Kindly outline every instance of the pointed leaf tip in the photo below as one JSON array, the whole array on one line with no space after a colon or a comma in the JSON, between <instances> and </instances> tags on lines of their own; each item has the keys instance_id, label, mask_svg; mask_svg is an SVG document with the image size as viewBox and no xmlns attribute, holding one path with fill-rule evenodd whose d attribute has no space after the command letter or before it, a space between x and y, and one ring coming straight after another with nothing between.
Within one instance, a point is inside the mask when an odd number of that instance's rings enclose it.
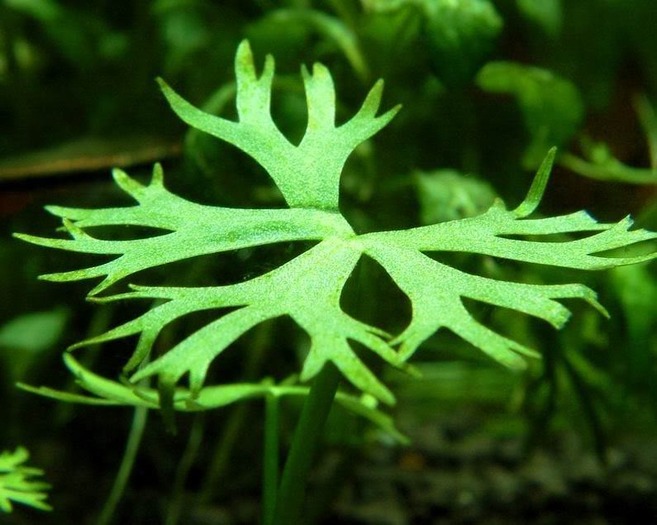
<instances>
[{"instance_id":1,"label":"pointed leaf tip","mask_svg":"<svg viewBox=\"0 0 657 525\"><path fill-rule=\"evenodd\" d=\"M235 72L239 86L240 80L248 82L257 81L264 78L268 84L273 77L275 66L275 58L270 54L266 54L261 76L258 76L255 60L252 49L248 40L244 39L239 45L235 57Z\"/></svg>"},{"instance_id":2,"label":"pointed leaf tip","mask_svg":"<svg viewBox=\"0 0 657 525\"><path fill-rule=\"evenodd\" d=\"M252 50L249 41L245 39L239 45L235 57L235 72L238 79L243 76L245 76L253 80L257 78Z\"/></svg>"},{"instance_id":3,"label":"pointed leaf tip","mask_svg":"<svg viewBox=\"0 0 657 525\"><path fill-rule=\"evenodd\" d=\"M153 167L153 171L151 180L151 184L160 187L164 187L164 175L162 165L159 163L155 163Z\"/></svg>"},{"instance_id":4,"label":"pointed leaf tip","mask_svg":"<svg viewBox=\"0 0 657 525\"><path fill-rule=\"evenodd\" d=\"M116 168L112 171L112 176L118 186L124 191L130 195L136 198L138 194L142 192L145 187L140 183L136 180L131 177L124 171L120 169Z\"/></svg>"},{"instance_id":5,"label":"pointed leaf tip","mask_svg":"<svg viewBox=\"0 0 657 525\"><path fill-rule=\"evenodd\" d=\"M525 199L513 212L516 217L523 218L532 214L538 206L542 198L549 179L549 178L556 154L557 148L553 147L548 152L536 174Z\"/></svg>"},{"instance_id":6,"label":"pointed leaf tip","mask_svg":"<svg viewBox=\"0 0 657 525\"><path fill-rule=\"evenodd\" d=\"M384 83L383 79L378 79L374 84L368 93L363 103L363 109L367 108L373 116L378 111L382 99L384 87Z\"/></svg>"},{"instance_id":7,"label":"pointed leaf tip","mask_svg":"<svg viewBox=\"0 0 657 525\"><path fill-rule=\"evenodd\" d=\"M88 234L81 228L77 226L74 222L67 218L63 218L63 225L66 230L73 238L77 240L82 239L87 240L91 240L94 238Z\"/></svg>"},{"instance_id":8,"label":"pointed leaf tip","mask_svg":"<svg viewBox=\"0 0 657 525\"><path fill-rule=\"evenodd\" d=\"M236 52L236 56L243 56L248 54L252 54L252 52L249 40L246 38L242 40L241 40L239 44Z\"/></svg>"}]
</instances>

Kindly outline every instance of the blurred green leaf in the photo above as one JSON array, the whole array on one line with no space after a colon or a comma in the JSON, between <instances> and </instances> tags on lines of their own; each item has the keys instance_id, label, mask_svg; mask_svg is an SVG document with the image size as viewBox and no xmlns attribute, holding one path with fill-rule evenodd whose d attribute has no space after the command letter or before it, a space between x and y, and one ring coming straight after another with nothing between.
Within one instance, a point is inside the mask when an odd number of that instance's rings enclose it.
<instances>
[{"instance_id":1,"label":"blurred green leaf","mask_svg":"<svg viewBox=\"0 0 657 525\"><path fill-rule=\"evenodd\" d=\"M607 181L615 181L632 184L641 184L652 185L657 184L657 169L631 167L617 159L607 144L583 139L580 143L583 150L584 158L568 153L563 154L559 161L561 165L580 175L593 179Z\"/></svg>"},{"instance_id":2,"label":"blurred green leaf","mask_svg":"<svg viewBox=\"0 0 657 525\"><path fill-rule=\"evenodd\" d=\"M581 125L585 110L583 102L576 86L567 80L547 70L512 62L492 62L485 65L477 76L477 83L481 89L490 93L507 94L512 96L516 99L523 116L525 125L530 135L530 140L523 157L523 164L528 170L540 164L546 150L553 146L560 146L571 140Z\"/></svg>"},{"instance_id":3,"label":"blurred green leaf","mask_svg":"<svg viewBox=\"0 0 657 525\"><path fill-rule=\"evenodd\" d=\"M562 0L516 0L517 5L520 12L525 18L541 29L548 36L555 39L561 31L563 18L563 11Z\"/></svg>"},{"instance_id":4,"label":"blurred green leaf","mask_svg":"<svg viewBox=\"0 0 657 525\"><path fill-rule=\"evenodd\" d=\"M33 362L41 358L42 353L54 347L64 331L68 318L68 311L59 308L54 310L25 314L17 317L0 327L0 358L4 361L3 365L9 372L14 381L22 378Z\"/></svg>"},{"instance_id":5,"label":"blurred green leaf","mask_svg":"<svg viewBox=\"0 0 657 525\"><path fill-rule=\"evenodd\" d=\"M12 502L30 506L42 510L53 510L44 500L48 497L44 491L50 488L49 484L31 479L42 475L43 471L37 468L27 467L23 465L29 458L29 453L24 447L18 447L14 452L4 451L0 454L0 512L10 513L13 509Z\"/></svg>"},{"instance_id":6,"label":"blurred green leaf","mask_svg":"<svg viewBox=\"0 0 657 525\"><path fill-rule=\"evenodd\" d=\"M254 47L265 35L268 48L271 53L272 41L279 54L286 49L281 49L281 42L291 46L308 45L305 41L311 30L323 37L322 50L326 50L328 46L333 46L340 50L361 80L367 80L369 76L368 66L361 52L356 35L351 28L338 18L314 9L277 9L267 14L251 26L249 33L250 40L254 41Z\"/></svg>"},{"instance_id":7,"label":"blurred green leaf","mask_svg":"<svg viewBox=\"0 0 657 525\"><path fill-rule=\"evenodd\" d=\"M493 203L496 197L494 189L486 182L472 176L465 175L455 170L446 169L427 172L415 172L415 180L420 208L420 219L423 224L433 224L478 215L486 211Z\"/></svg>"},{"instance_id":8,"label":"blurred green leaf","mask_svg":"<svg viewBox=\"0 0 657 525\"><path fill-rule=\"evenodd\" d=\"M102 18L78 9L69 8L53 0L4 0L7 7L37 21L53 43L55 47L70 63L80 67L93 67L105 51L115 56L123 53L127 48L127 41L125 35L112 31Z\"/></svg>"},{"instance_id":9,"label":"blurred green leaf","mask_svg":"<svg viewBox=\"0 0 657 525\"><path fill-rule=\"evenodd\" d=\"M10 8L31 16L42 21L52 21L63 14L63 10L56 1L52 0L5 0L5 5Z\"/></svg>"},{"instance_id":10,"label":"blurred green leaf","mask_svg":"<svg viewBox=\"0 0 657 525\"><path fill-rule=\"evenodd\" d=\"M67 312L63 309L57 309L49 311L32 313L19 316L0 327L0 345L30 352L40 352L54 345L61 335L68 317Z\"/></svg>"},{"instance_id":11,"label":"blurred green leaf","mask_svg":"<svg viewBox=\"0 0 657 525\"><path fill-rule=\"evenodd\" d=\"M655 400L654 380L656 371L655 362L655 348L657 321L657 284L654 276L647 265L637 265L630 267L613 269L610 276L610 284L620 303L624 316L627 332L627 347L623 357L624 368L627 372L626 383L631 389L642 388Z\"/></svg>"},{"instance_id":12,"label":"blurred green leaf","mask_svg":"<svg viewBox=\"0 0 657 525\"><path fill-rule=\"evenodd\" d=\"M404 6L415 4L415 0L361 0L362 5L366 11L376 13L384 13L398 10Z\"/></svg>"},{"instance_id":13,"label":"blurred green leaf","mask_svg":"<svg viewBox=\"0 0 657 525\"><path fill-rule=\"evenodd\" d=\"M485 0L425 0L420 3L424 9L425 17L424 35L430 52L431 63L438 78L449 87L460 87L470 82L476 73L493 51L503 27L503 21L491 2Z\"/></svg>"},{"instance_id":14,"label":"blurred green leaf","mask_svg":"<svg viewBox=\"0 0 657 525\"><path fill-rule=\"evenodd\" d=\"M137 385L109 380L90 371L77 361L72 354L68 353L63 355L65 363L75 378L78 385L94 396L60 391L46 387L34 387L23 384L18 385L24 390L64 402L108 406L122 405L160 409L161 405L157 391ZM309 387L283 383L274 385L268 378L259 383L241 383L204 387L197 396L190 391L182 388L176 389L173 401L176 410L192 412L215 409L248 399L261 398L271 395L278 397L306 397L310 391ZM396 428L392 417L378 409L378 402L371 396L355 396L339 391L335 399L344 409L369 421L401 443L407 443L408 439Z\"/></svg>"}]
</instances>

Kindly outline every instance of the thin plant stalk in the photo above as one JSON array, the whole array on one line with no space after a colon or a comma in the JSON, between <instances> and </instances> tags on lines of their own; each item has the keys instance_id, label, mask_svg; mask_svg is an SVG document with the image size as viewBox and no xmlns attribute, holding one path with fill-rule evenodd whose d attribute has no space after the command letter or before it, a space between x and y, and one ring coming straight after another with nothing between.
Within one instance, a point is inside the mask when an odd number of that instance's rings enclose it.
<instances>
[{"instance_id":1,"label":"thin plant stalk","mask_svg":"<svg viewBox=\"0 0 657 525\"><path fill-rule=\"evenodd\" d=\"M250 408L247 404L241 403L233 408L228 417L218 444L214 447L214 451L200 491L198 495L197 504L203 504L212 500L218 494L221 479L225 475L234 450L239 440L245 422L248 416Z\"/></svg>"},{"instance_id":2,"label":"thin plant stalk","mask_svg":"<svg viewBox=\"0 0 657 525\"><path fill-rule=\"evenodd\" d=\"M265 405L265 424L263 474L263 523L266 525L271 525L273 521L276 505L276 501L279 478L279 398L274 394L270 394L266 396Z\"/></svg>"},{"instance_id":3,"label":"thin plant stalk","mask_svg":"<svg viewBox=\"0 0 657 525\"><path fill-rule=\"evenodd\" d=\"M198 497L198 503L206 503L216 496L221 479L226 473L227 467L230 462L232 455L248 417L251 407L247 404L242 403L234 407L229 415L219 442L214 448L215 451L210 461L210 465L204 479ZM250 346L251 350L248 355L248 360L245 366L244 381L256 380L258 376L265 352L271 339L271 334L273 326L273 322L265 322L257 327Z\"/></svg>"},{"instance_id":4,"label":"thin plant stalk","mask_svg":"<svg viewBox=\"0 0 657 525\"><path fill-rule=\"evenodd\" d=\"M178 525L185 502L185 484L194 462L197 458L200 450L203 439L205 418L203 413L195 415L184 452L177 468L174 485L165 523L165 525Z\"/></svg>"},{"instance_id":5,"label":"thin plant stalk","mask_svg":"<svg viewBox=\"0 0 657 525\"><path fill-rule=\"evenodd\" d=\"M305 499L308 477L321 435L338 387L340 376L336 367L331 363L327 362L313 381L309 394L304 403L284 468L276 504L276 509L272 525L302 524L302 510Z\"/></svg>"},{"instance_id":6,"label":"thin plant stalk","mask_svg":"<svg viewBox=\"0 0 657 525\"><path fill-rule=\"evenodd\" d=\"M104 504L97 521L97 525L109 525L112 521L114 515L127 486L129 478L133 469L137 454L139 450L148 416L148 407L137 406L134 411L132 424L120 467L111 490L110 494Z\"/></svg>"}]
</instances>

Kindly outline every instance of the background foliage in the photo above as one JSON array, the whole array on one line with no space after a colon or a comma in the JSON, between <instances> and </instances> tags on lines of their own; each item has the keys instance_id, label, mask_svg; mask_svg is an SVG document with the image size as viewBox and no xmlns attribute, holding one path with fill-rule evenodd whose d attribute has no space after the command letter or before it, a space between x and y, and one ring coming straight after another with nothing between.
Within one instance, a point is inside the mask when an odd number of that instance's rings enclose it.
<instances>
[{"instance_id":1,"label":"background foliage","mask_svg":"<svg viewBox=\"0 0 657 525\"><path fill-rule=\"evenodd\" d=\"M561 154L542 207L546 214L586 208L602 220L617 220L630 211L642 228L657 229L657 207L653 191L657 165L657 44L651 22L657 17L657 4L651 0L499 0L225 1L177 0L103 1L5 0L0 6L0 158L0 270L0 395L4 425L0 425L0 450L26 445L52 485L52 515L16 509L11 523L93 523L114 476L132 416L128 410L61 405L15 390L16 380L66 389L73 386L59 355L64 347L135 315L126 305L85 306L85 286L36 283L35 275L71 268L66 255L45 252L9 239L11 230L47 234L58 224L41 212L42 205L105 206L123 202L108 177L109 167L135 165L130 172L147 177L151 168L141 164L165 158L170 189L198 202L230 206L275 207L281 197L262 170L239 152L184 126L169 109L152 80L161 75L190 101L208 111L234 118L233 55L239 41L248 36L258 58L272 52L278 61L273 114L284 132L299 139L305 125L305 105L297 66L320 61L331 69L339 95L338 122L355 113L374 80L385 78L384 108L401 102L404 108L385 131L353 153L343 173L341 209L353 226L364 231L409 227L479 214L497 194L510 203L519 203L548 147L557 145ZM634 456L652 449L645 445L655 435L655 327L657 295L652 264L587 276L533 266L501 267L495 259L457 261L500 278L538 283L582 281L598 290L613 319L609 322L574 303L575 316L561 334L524 318L480 308L471 313L539 350L545 358L523 375L512 374L483 359L458 339L442 334L426 342L427 363L416 362L424 378L411 381L384 370L396 387L401 428L417 442L411 452L389 447L383 434L359 433L354 419L332 425L328 440L335 445L337 462L385 457L400 469L427 471L446 454L435 447L453 434L488 443L509 440L525 452L548 446L552 465L569 456L550 447L576 440L611 469L642 464L620 492L646 512L656 510L647 502L655 491L654 472ZM116 523L159 523L181 514L184 523L249 523L249 502L229 505L241 494L256 494L257 478L248 468L261 431L261 407L252 403L208 417L183 416L177 436L166 435L155 417L146 429L140 460ZM292 373L301 335L283 320L248 333L226 357L234 362L235 375L213 369L215 382ZM235 281L237 262L254 274L262 273L261 259L288 261L298 249L294 245L261 248L169 268L198 285ZM358 315L397 333L407 324L410 309L393 287L376 285L379 302L358 304ZM112 377L132 350L118 344L84 354L84 363ZM384 277L372 263L359 266L364 296ZM377 523L353 499L341 516L357 523ZM181 472L195 440L204 444L185 482ZM204 319L192 319L171 327L170 338L192 330ZM468 440L456 462L471 462L478 449ZM477 497L480 516L492 515L484 497ZM518 453L518 466L544 457ZM455 523L465 511L445 506ZM616 512L599 501L590 512ZM166 273L153 269L153 277L165 281Z\"/></svg>"}]
</instances>

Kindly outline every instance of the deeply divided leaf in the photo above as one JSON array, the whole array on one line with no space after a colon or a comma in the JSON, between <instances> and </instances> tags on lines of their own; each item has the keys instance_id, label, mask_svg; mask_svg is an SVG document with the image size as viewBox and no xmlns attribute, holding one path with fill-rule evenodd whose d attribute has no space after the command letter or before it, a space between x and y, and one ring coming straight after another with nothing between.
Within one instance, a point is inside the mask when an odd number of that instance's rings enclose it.
<instances>
[{"instance_id":1,"label":"deeply divided leaf","mask_svg":"<svg viewBox=\"0 0 657 525\"><path fill-rule=\"evenodd\" d=\"M94 278L103 279L89 294L94 301L142 301L153 306L140 316L81 343L78 347L137 335L137 347L125 368L134 383L149 376L159 378L161 407L180 407L175 386L186 376L189 383L189 402L203 398L208 368L244 333L266 320L287 316L309 335L310 344L299 368L302 381L310 380L330 361L356 389L387 403L394 402L394 396L365 363L363 352L371 352L390 365L401 367L429 336L447 329L506 366L520 369L536 352L474 318L463 303L465 299L518 311L561 328L571 314L561 299L583 299L604 314L594 292L582 284L530 284L508 282L468 273L432 258L438 252L461 252L521 262L587 270L604 269L651 259L656 253L611 257L604 253L656 238L656 233L632 229L629 217L616 224L599 223L584 211L550 218L531 218L544 193L555 151L549 151L525 200L512 210L497 200L484 214L406 230L356 234L338 208L341 170L350 153L382 128L394 117L398 107L378 115L383 83L376 83L355 115L339 127L335 125L336 100L332 76L322 64L302 71L308 109L307 131L298 145L292 144L275 125L270 112L275 61L269 56L259 74L247 42L240 44L234 64L237 78L237 122L202 112L161 82L162 89L173 109L185 122L239 148L262 165L282 192L289 207L281 209L240 209L202 205L184 199L166 190L161 167L156 166L150 183L143 185L117 169L114 174L117 185L136 202L132 206L98 209L48 207L50 212L62 218L70 239L44 238L20 234L21 239L47 247L115 257L110 261L88 268L46 275L45 280L66 281ZM289 241L315 241L316 245L284 264L261 275L230 284L210 287L130 286L129 291L107 293L109 288L145 269L199 256ZM381 265L411 302L412 316L409 325L396 337L353 317L341 308L343 289L362 255L367 255ZM163 355L153 356L152 347L165 326L193 312L229 310L170 347ZM159 229L158 235L132 240L97 239L88 229L119 224ZM554 240L554 236L578 233L575 240Z\"/></svg>"},{"instance_id":2,"label":"deeply divided leaf","mask_svg":"<svg viewBox=\"0 0 657 525\"><path fill-rule=\"evenodd\" d=\"M29 453L24 447L18 447L14 452L8 451L0 451L0 513L10 513L13 509L13 504L18 503L42 510L52 510L51 506L46 503L47 495L46 491L50 488L49 484L39 479L44 472L37 468L25 466L24 464L29 458Z\"/></svg>"}]
</instances>

